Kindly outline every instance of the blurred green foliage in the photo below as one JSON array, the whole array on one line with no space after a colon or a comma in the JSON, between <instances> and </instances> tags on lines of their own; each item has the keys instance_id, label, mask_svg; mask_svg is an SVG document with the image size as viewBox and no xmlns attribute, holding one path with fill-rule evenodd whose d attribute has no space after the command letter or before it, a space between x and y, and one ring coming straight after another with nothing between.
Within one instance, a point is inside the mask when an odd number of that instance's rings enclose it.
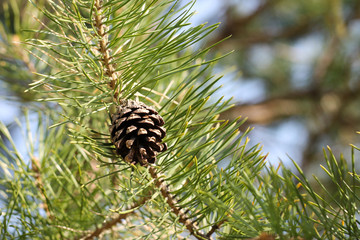
<instances>
[{"instance_id":1,"label":"blurred green foliage","mask_svg":"<svg viewBox=\"0 0 360 240\"><path fill-rule=\"evenodd\" d=\"M214 41L232 34L231 39L218 46L218 50L236 49L235 53L221 62L226 66L236 66L243 76L234 82L234 89L241 85L254 79L261 82L265 90L264 96L260 99L253 99L248 102L238 102L237 107L224 114L224 118L230 119L239 114L249 116L248 124L257 124L264 125L270 128L289 121L296 121L301 123L307 131L307 138L301 159L296 159L303 167L305 172L318 165L322 158L321 149L327 145L335 146L340 151L350 143L358 142L358 137L354 132L360 128L360 109L355 107L360 105L360 44L360 2L356 0L324 0L304 1L265 0L251 2L255 7L250 11L243 11L242 7L250 2L240 1L222 2L226 10L223 17L224 22L221 26L220 31Z\"/></svg>"}]
</instances>

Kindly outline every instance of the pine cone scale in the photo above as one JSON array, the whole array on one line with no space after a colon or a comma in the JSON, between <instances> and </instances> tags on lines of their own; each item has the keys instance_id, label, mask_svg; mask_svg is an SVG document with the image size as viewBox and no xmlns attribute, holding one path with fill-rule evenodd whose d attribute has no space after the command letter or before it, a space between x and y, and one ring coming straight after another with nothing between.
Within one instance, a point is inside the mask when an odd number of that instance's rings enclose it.
<instances>
[{"instance_id":1,"label":"pine cone scale","mask_svg":"<svg viewBox=\"0 0 360 240\"><path fill-rule=\"evenodd\" d=\"M115 131L115 135L113 139L116 140L114 139L119 139L122 134L124 131L122 128L121 130L120 130L116 132Z\"/></svg>"},{"instance_id":2,"label":"pine cone scale","mask_svg":"<svg viewBox=\"0 0 360 240\"><path fill-rule=\"evenodd\" d=\"M137 127L133 125L132 125L128 127L127 126L126 133L127 135L137 130Z\"/></svg>"},{"instance_id":3,"label":"pine cone scale","mask_svg":"<svg viewBox=\"0 0 360 240\"><path fill-rule=\"evenodd\" d=\"M149 117L155 124L160 126L164 125L164 122L161 116L157 115L149 115Z\"/></svg>"},{"instance_id":4,"label":"pine cone scale","mask_svg":"<svg viewBox=\"0 0 360 240\"><path fill-rule=\"evenodd\" d=\"M126 141L126 143L125 143L127 148L130 149L132 148L130 147L132 147L135 140L134 138L131 139Z\"/></svg>"},{"instance_id":5,"label":"pine cone scale","mask_svg":"<svg viewBox=\"0 0 360 240\"><path fill-rule=\"evenodd\" d=\"M150 119L146 119L139 121L139 123L148 125L153 126L155 126L155 123Z\"/></svg>"},{"instance_id":6,"label":"pine cone scale","mask_svg":"<svg viewBox=\"0 0 360 240\"><path fill-rule=\"evenodd\" d=\"M141 135L147 135L148 133L146 129L142 128L141 127L138 131L138 135L140 136Z\"/></svg>"},{"instance_id":7,"label":"pine cone scale","mask_svg":"<svg viewBox=\"0 0 360 240\"><path fill-rule=\"evenodd\" d=\"M142 119L140 118L142 117L136 114L133 113L125 120L129 121L138 119Z\"/></svg>"},{"instance_id":8,"label":"pine cone scale","mask_svg":"<svg viewBox=\"0 0 360 240\"><path fill-rule=\"evenodd\" d=\"M165 132L162 128L161 130L159 129L150 129L149 131L151 135L156 137L158 139L163 139L161 138L165 137Z\"/></svg>"}]
</instances>

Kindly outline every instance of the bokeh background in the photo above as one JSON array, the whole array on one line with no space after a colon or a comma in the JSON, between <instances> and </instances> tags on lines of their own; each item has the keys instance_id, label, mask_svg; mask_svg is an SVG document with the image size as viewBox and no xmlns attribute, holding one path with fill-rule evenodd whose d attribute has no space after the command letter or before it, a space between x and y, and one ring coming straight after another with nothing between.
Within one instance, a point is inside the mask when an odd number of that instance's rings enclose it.
<instances>
[{"instance_id":1,"label":"bokeh background","mask_svg":"<svg viewBox=\"0 0 360 240\"><path fill-rule=\"evenodd\" d=\"M214 49L213 54L224 54L234 49L234 53L221 60L215 70L220 74L226 74L221 81L223 87L217 96L233 97L234 108L220 115L224 119L233 119L239 115L249 118L241 130L254 126L249 136L253 144L261 143L264 152L269 152L268 161L276 166L280 160L288 167L292 167L291 159L299 163L307 174L320 174L320 164L324 161L323 148L329 145L338 156L342 152L347 159L350 155L350 144L358 145L359 137L356 133L360 124L359 92L360 84L360 0L198 0L193 8L198 13L190 20L194 26L206 22L210 24L222 22L217 31L197 47L206 47L231 35L230 39L219 44ZM20 134L14 118L23 116L22 108L27 105L36 106L35 95L23 92L36 77L35 72L46 71L46 65L39 60L30 56L22 47L20 42L30 37L34 37L34 33L23 30L42 28L36 18L41 18L37 10L26 0L0 0L0 120L8 125L15 136ZM38 4L45 4L46 0L37 0Z\"/></svg>"},{"instance_id":2,"label":"bokeh background","mask_svg":"<svg viewBox=\"0 0 360 240\"><path fill-rule=\"evenodd\" d=\"M308 175L322 173L320 166L324 161L323 149L330 146L337 156L342 153L349 160L351 155L349 144L357 145L359 137L355 132L359 130L360 118L359 98L360 82L360 1L353 0L302 0L296 1L274 0L199 0L195 6L200 12L194 19L198 22L222 23L216 33L207 44L212 44L230 35L230 39L219 44L216 49L224 53L235 50L233 54L221 61L218 67L228 73L223 79L222 95L233 95L236 107L221 115L225 119L232 119L240 115L249 118L245 127L255 127L250 135L251 141L261 143L265 152L269 152L268 160L274 164L281 161L289 167L293 166L290 160L292 159L299 163Z\"/></svg>"}]
</instances>

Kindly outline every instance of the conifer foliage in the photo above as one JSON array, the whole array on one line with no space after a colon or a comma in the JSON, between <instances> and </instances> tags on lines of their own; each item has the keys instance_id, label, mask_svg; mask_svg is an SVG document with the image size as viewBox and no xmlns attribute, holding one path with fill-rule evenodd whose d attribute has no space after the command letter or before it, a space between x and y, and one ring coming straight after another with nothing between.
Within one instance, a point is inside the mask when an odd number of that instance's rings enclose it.
<instances>
[{"instance_id":1,"label":"conifer foliage","mask_svg":"<svg viewBox=\"0 0 360 240\"><path fill-rule=\"evenodd\" d=\"M213 76L210 69L219 57L210 58L208 54L211 48L198 47L199 41L216 29L217 25L190 26L192 2L182 7L178 1L142 0L61 0L57 1L32 1L29 8L38 14L36 21L39 28L27 31L23 38L23 56L28 56L32 64L28 71L36 70L27 92L36 97L37 103L27 107L25 117L17 122L23 130L27 149L20 149L8 128L1 122L0 163L1 237L7 239L15 238L48 239L245 239L258 239L262 236L284 239L297 239L327 238L333 235L339 240L360 235L356 217L358 204L357 189L359 178L356 172L354 154L349 168L344 159L337 161L330 151L324 169L335 184L339 185L338 191L331 193L318 181L325 194L321 195L314 191L299 167L297 175L282 167L282 171L265 165L265 157L258 146L249 146L247 132L239 132L239 126L244 122L239 118L231 122L219 120L218 115L230 107L230 100L214 98L219 77Z\"/></svg>"}]
</instances>

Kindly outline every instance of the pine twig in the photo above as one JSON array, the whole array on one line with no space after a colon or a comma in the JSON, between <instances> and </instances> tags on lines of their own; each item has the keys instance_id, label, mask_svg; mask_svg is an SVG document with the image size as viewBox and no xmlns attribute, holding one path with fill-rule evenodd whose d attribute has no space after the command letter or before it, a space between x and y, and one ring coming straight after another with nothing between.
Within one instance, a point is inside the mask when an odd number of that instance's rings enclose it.
<instances>
[{"instance_id":1,"label":"pine twig","mask_svg":"<svg viewBox=\"0 0 360 240\"><path fill-rule=\"evenodd\" d=\"M108 76L110 80L109 85L109 86L113 91L114 89L114 100L118 99L119 95L119 91L116 87L116 83L118 79L118 74L115 69L116 69L116 65L112 62L112 58L110 53L110 49L108 47L109 43L108 34L107 32L108 28L107 26L103 24L102 19L104 19L102 12L102 0L95 0L94 7L94 20L97 33L100 39L99 40L99 49L98 49L101 55L101 61L104 67L106 76Z\"/></svg>"},{"instance_id":2,"label":"pine twig","mask_svg":"<svg viewBox=\"0 0 360 240\"><path fill-rule=\"evenodd\" d=\"M40 168L39 161L37 158L33 157L31 158L32 166L32 170L35 174L35 180L36 186L39 190L41 194L41 197L43 201L43 208L46 213L46 214L49 219L53 219L54 216L51 213L49 207L47 203L47 199L45 193L41 176L40 172Z\"/></svg>"},{"instance_id":3,"label":"pine twig","mask_svg":"<svg viewBox=\"0 0 360 240\"><path fill-rule=\"evenodd\" d=\"M105 69L105 73L110 79L109 86L114 92L114 98L117 102L119 95L119 89L116 89L116 83L118 79L119 75L116 71L115 65L112 61L112 57L108 48L109 43L107 31L107 26L103 25L102 19L104 19L102 12L102 0L95 0L94 7L94 20L97 33L99 37L99 51L101 55L101 61ZM170 193L165 185L163 179L159 178L157 171L154 167L150 166L146 163L143 163L143 165L147 166L150 174L155 182L155 186L159 188L162 195L166 200L175 215L179 217L179 222L183 224L191 234L197 238L202 240L210 238L200 232L196 225L192 222L191 222L182 209L176 206L176 201ZM90 235L83 239L91 239L94 237L99 236L100 233L106 229L110 228L122 219L123 219L127 216L121 216L117 217L118 221L115 219L109 222L104 224L102 228L98 229Z\"/></svg>"},{"instance_id":4,"label":"pine twig","mask_svg":"<svg viewBox=\"0 0 360 240\"><path fill-rule=\"evenodd\" d=\"M276 238L276 236L274 234L265 232L262 232L258 237L249 239L247 240L275 240Z\"/></svg>"},{"instance_id":5,"label":"pine twig","mask_svg":"<svg viewBox=\"0 0 360 240\"><path fill-rule=\"evenodd\" d=\"M219 222L213 225L210 230L206 235L206 237L210 238L213 233L221 227L221 225L227 221L227 219L224 219Z\"/></svg>"},{"instance_id":6,"label":"pine twig","mask_svg":"<svg viewBox=\"0 0 360 240\"><path fill-rule=\"evenodd\" d=\"M190 233L192 235L198 239L201 240L207 239L211 239L210 236L205 235L199 231L198 227L191 221L189 219L185 213L181 208L176 206L176 201L175 199L169 191L163 179L158 176L157 170L153 167L147 164L145 165L148 165L148 170L151 176L154 180L155 181L155 185L160 191L162 195L166 200L167 203L170 207L175 215L179 217L179 222L185 226Z\"/></svg>"},{"instance_id":7,"label":"pine twig","mask_svg":"<svg viewBox=\"0 0 360 240\"><path fill-rule=\"evenodd\" d=\"M100 236L101 233L112 228L130 215L134 213L134 211L129 211L132 210L136 210L136 209L144 204L151 198L151 195L148 196L143 198L138 201L132 205L132 207L127 212L123 214L119 214L117 217L105 222L101 227L96 229L92 232L84 236L82 236L75 239L90 240Z\"/></svg>"},{"instance_id":8,"label":"pine twig","mask_svg":"<svg viewBox=\"0 0 360 240\"><path fill-rule=\"evenodd\" d=\"M261 14L268 10L270 8L277 4L280 1L278 0L268 0L262 4L254 11L248 15L244 17L237 19L226 19L230 22L226 24L228 25L237 26L241 28L242 28L246 27L249 23ZM233 6L228 6L229 10L233 9Z\"/></svg>"}]
</instances>

